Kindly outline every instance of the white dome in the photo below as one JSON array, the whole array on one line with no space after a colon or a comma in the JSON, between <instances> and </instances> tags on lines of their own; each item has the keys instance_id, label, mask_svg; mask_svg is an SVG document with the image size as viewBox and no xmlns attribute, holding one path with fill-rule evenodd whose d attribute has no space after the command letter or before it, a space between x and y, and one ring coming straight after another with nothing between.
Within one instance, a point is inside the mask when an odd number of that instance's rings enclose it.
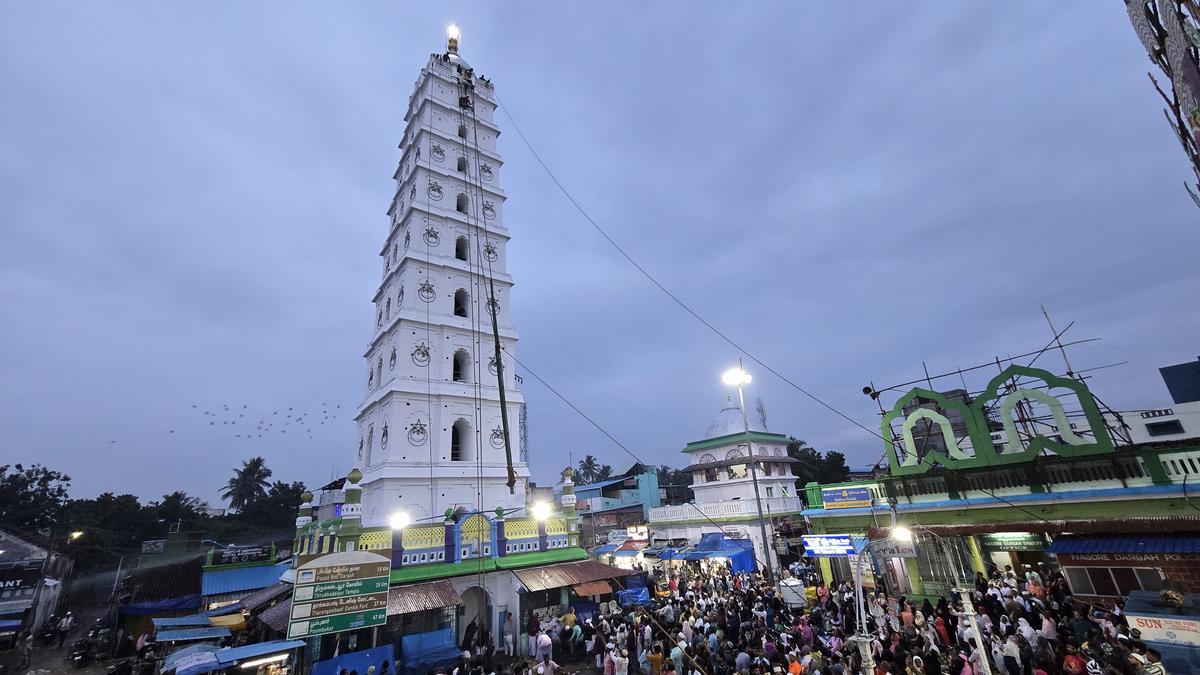
<instances>
[{"instance_id":1,"label":"white dome","mask_svg":"<svg viewBox=\"0 0 1200 675\"><path fill-rule=\"evenodd\" d=\"M705 440L735 434L744 433L745 429L741 412L739 406L731 401L731 397L727 397L727 404L718 414L706 431ZM747 411L747 419L750 431L759 432L767 432L766 428L760 421L754 411Z\"/></svg>"}]
</instances>

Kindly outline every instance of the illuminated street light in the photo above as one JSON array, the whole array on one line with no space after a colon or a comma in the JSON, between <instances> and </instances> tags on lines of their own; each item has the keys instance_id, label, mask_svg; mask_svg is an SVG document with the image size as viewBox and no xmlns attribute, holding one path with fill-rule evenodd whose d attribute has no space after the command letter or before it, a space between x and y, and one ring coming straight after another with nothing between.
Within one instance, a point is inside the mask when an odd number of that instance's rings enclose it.
<instances>
[{"instance_id":1,"label":"illuminated street light","mask_svg":"<svg viewBox=\"0 0 1200 675\"><path fill-rule=\"evenodd\" d=\"M729 386L742 386L748 384L752 381L751 375L739 367L730 369L724 372L722 376L723 383Z\"/></svg>"},{"instance_id":2,"label":"illuminated street light","mask_svg":"<svg viewBox=\"0 0 1200 675\"><path fill-rule=\"evenodd\" d=\"M532 506L531 513L534 518L538 520L545 520L551 516L551 505L546 502L538 502Z\"/></svg>"},{"instance_id":3,"label":"illuminated street light","mask_svg":"<svg viewBox=\"0 0 1200 675\"><path fill-rule=\"evenodd\" d=\"M406 512L400 511L391 515L389 522L391 529L396 530L402 530L411 524L411 517Z\"/></svg>"},{"instance_id":4,"label":"illuminated street light","mask_svg":"<svg viewBox=\"0 0 1200 675\"><path fill-rule=\"evenodd\" d=\"M891 530L891 537L892 539L900 542L909 543L913 541L913 533L909 528L902 525L896 525Z\"/></svg>"},{"instance_id":5,"label":"illuminated street light","mask_svg":"<svg viewBox=\"0 0 1200 675\"><path fill-rule=\"evenodd\" d=\"M80 537L85 533L82 531L73 531L68 535L69 541L74 541Z\"/></svg>"},{"instance_id":6,"label":"illuminated street light","mask_svg":"<svg viewBox=\"0 0 1200 675\"><path fill-rule=\"evenodd\" d=\"M457 54L459 40L461 35L460 30L457 24L449 24L446 30L448 41L448 52L452 54Z\"/></svg>"}]
</instances>

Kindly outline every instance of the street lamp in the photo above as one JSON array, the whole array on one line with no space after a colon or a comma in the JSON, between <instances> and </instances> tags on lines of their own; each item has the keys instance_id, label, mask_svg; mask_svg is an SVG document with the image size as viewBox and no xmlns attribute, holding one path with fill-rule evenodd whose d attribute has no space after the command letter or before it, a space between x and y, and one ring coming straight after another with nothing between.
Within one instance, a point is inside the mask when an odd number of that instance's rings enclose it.
<instances>
[{"instance_id":1,"label":"street lamp","mask_svg":"<svg viewBox=\"0 0 1200 675\"><path fill-rule=\"evenodd\" d=\"M551 505L547 502L538 502L533 505L530 512L533 517L538 520L543 521L549 518L551 514Z\"/></svg>"},{"instance_id":2,"label":"street lamp","mask_svg":"<svg viewBox=\"0 0 1200 675\"><path fill-rule=\"evenodd\" d=\"M69 541L74 541L80 537L85 533L82 531L74 531L69 533L68 537Z\"/></svg>"},{"instance_id":3,"label":"street lamp","mask_svg":"<svg viewBox=\"0 0 1200 675\"><path fill-rule=\"evenodd\" d=\"M456 23L448 25L446 30L448 42L448 52L452 54L457 54L459 40L461 35L459 27Z\"/></svg>"},{"instance_id":4,"label":"street lamp","mask_svg":"<svg viewBox=\"0 0 1200 675\"><path fill-rule=\"evenodd\" d=\"M775 574L771 560L770 541L767 532L766 521L764 517L757 473L744 399L744 385L749 384L752 379L749 373L743 370L739 358L739 367L727 370L722 376L722 380L727 386L737 386L739 397L739 409L742 417L748 457L750 466L764 554L764 559L767 569L769 582L775 584Z\"/></svg>"},{"instance_id":5,"label":"street lamp","mask_svg":"<svg viewBox=\"0 0 1200 675\"><path fill-rule=\"evenodd\" d=\"M399 511L392 514L389 520L390 527L394 530L402 530L411 524L411 517L407 512Z\"/></svg>"}]
</instances>

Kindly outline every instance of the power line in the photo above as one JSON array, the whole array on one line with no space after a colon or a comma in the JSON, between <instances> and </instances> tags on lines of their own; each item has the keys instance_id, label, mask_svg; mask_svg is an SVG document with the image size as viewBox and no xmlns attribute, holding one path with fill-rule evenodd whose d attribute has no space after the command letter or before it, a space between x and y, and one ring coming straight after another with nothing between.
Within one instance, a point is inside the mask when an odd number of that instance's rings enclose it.
<instances>
[{"instance_id":1,"label":"power line","mask_svg":"<svg viewBox=\"0 0 1200 675\"><path fill-rule=\"evenodd\" d=\"M507 109L497 95L497 103L531 154L559 189L575 208L606 241L645 277L682 309L741 354L809 398L840 417L871 435L884 440L880 434L857 421L794 382L749 352L703 317L660 282L621 247L588 213L571 194L553 173L527 139Z\"/></svg>"}]
</instances>

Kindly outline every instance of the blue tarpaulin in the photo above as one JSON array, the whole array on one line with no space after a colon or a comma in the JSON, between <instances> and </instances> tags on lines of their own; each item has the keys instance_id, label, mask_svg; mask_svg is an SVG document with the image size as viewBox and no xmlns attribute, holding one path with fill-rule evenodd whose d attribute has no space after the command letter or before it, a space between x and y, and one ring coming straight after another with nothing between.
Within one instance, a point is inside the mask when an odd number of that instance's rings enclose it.
<instances>
[{"instance_id":1,"label":"blue tarpaulin","mask_svg":"<svg viewBox=\"0 0 1200 675\"><path fill-rule=\"evenodd\" d=\"M594 601L581 599L571 604L571 608L575 611L577 622L581 624L585 623L588 619L594 619L597 609L597 605Z\"/></svg>"},{"instance_id":2,"label":"blue tarpaulin","mask_svg":"<svg viewBox=\"0 0 1200 675\"><path fill-rule=\"evenodd\" d=\"M207 615L192 615L181 617L161 617L152 619L152 623L155 628L174 627L208 627L213 625Z\"/></svg>"},{"instance_id":3,"label":"blue tarpaulin","mask_svg":"<svg viewBox=\"0 0 1200 675\"><path fill-rule=\"evenodd\" d=\"M211 654L221 649L215 645L205 644L189 645L166 656L162 666L162 671L175 670L180 661L187 660L192 661L191 657L201 654ZM215 663L215 656L212 662Z\"/></svg>"},{"instance_id":4,"label":"blue tarpaulin","mask_svg":"<svg viewBox=\"0 0 1200 675\"><path fill-rule=\"evenodd\" d=\"M22 620L0 620L0 629L8 629L19 628L22 624Z\"/></svg>"},{"instance_id":5,"label":"blue tarpaulin","mask_svg":"<svg viewBox=\"0 0 1200 675\"><path fill-rule=\"evenodd\" d=\"M402 639L401 653L402 669L404 675L424 675L438 667L451 665L457 663L461 656L452 628L447 628L442 630L412 635L405 635ZM359 673L366 673L363 668Z\"/></svg>"},{"instance_id":6,"label":"blue tarpaulin","mask_svg":"<svg viewBox=\"0 0 1200 675\"><path fill-rule=\"evenodd\" d=\"M216 653L218 661L225 666L249 658L269 655L304 647L307 643L302 640L278 640L274 641L251 644L238 647L223 649Z\"/></svg>"},{"instance_id":7,"label":"blue tarpaulin","mask_svg":"<svg viewBox=\"0 0 1200 675\"><path fill-rule=\"evenodd\" d=\"M155 636L155 640L159 642L216 639L231 636L230 632L228 628L220 627L210 627L208 628L188 628L176 630L162 631L158 631Z\"/></svg>"},{"instance_id":8,"label":"blue tarpaulin","mask_svg":"<svg viewBox=\"0 0 1200 675\"><path fill-rule=\"evenodd\" d=\"M628 607L634 605L651 605L650 593L646 587L632 589L619 591L617 594L620 604L624 607Z\"/></svg>"},{"instance_id":9,"label":"blue tarpaulin","mask_svg":"<svg viewBox=\"0 0 1200 675\"><path fill-rule=\"evenodd\" d=\"M618 548L619 544L605 544L594 548L590 551L590 555L596 556L609 554L613 552Z\"/></svg>"},{"instance_id":10,"label":"blue tarpaulin","mask_svg":"<svg viewBox=\"0 0 1200 675\"><path fill-rule=\"evenodd\" d=\"M201 594L205 596L256 590L271 586L279 582L280 576L291 568L291 561L284 561L271 565L261 565L223 570L212 570L203 572Z\"/></svg>"},{"instance_id":11,"label":"blue tarpaulin","mask_svg":"<svg viewBox=\"0 0 1200 675\"><path fill-rule=\"evenodd\" d=\"M123 605L119 609L121 615L142 615L195 610L199 608L200 602L200 594L189 595Z\"/></svg>"},{"instance_id":12,"label":"blue tarpaulin","mask_svg":"<svg viewBox=\"0 0 1200 675\"><path fill-rule=\"evenodd\" d=\"M365 675L369 666L374 666L377 673L382 670L382 664L386 659L391 665L395 663L392 645L388 644L370 649L343 654L331 659L314 663L309 675L337 675L343 668L349 672L354 671ZM393 672L398 671L394 666L389 669Z\"/></svg>"}]
</instances>

